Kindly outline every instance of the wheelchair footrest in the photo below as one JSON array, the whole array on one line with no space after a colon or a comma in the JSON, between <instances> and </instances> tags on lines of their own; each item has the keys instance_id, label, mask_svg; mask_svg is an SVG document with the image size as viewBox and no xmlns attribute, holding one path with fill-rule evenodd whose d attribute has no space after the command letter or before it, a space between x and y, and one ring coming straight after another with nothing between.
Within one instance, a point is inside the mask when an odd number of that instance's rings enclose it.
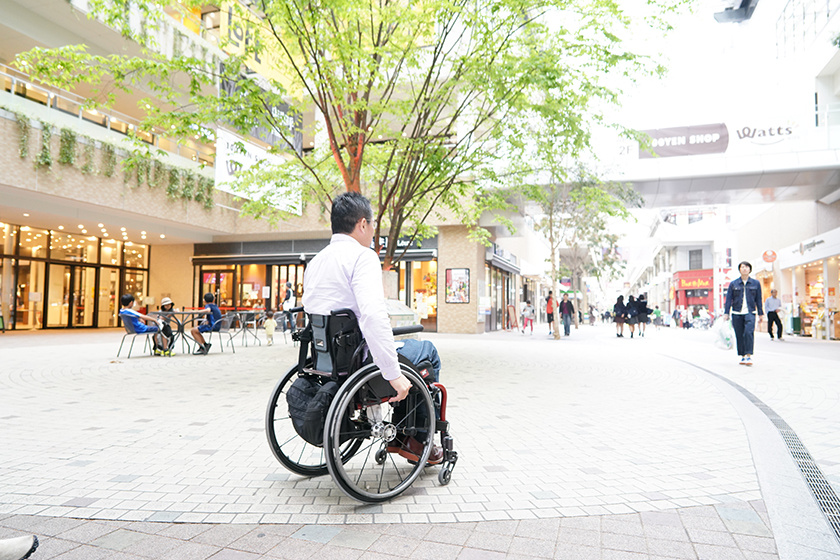
<instances>
[{"instance_id":1,"label":"wheelchair footrest","mask_svg":"<svg viewBox=\"0 0 840 560\"><path fill-rule=\"evenodd\" d=\"M447 433L448 431L449 426L449 422L444 420L437 420L435 430L436 432L440 432Z\"/></svg>"}]
</instances>

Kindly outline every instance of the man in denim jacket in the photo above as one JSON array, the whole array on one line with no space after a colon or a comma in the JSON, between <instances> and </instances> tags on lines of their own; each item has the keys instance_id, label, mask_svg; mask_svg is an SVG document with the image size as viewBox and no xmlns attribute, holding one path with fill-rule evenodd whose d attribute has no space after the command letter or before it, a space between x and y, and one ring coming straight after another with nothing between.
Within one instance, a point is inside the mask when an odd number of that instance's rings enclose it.
<instances>
[{"instance_id":1,"label":"man in denim jacket","mask_svg":"<svg viewBox=\"0 0 840 560\"><path fill-rule=\"evenodd\" d=\"M754 333L757 314L760 320L763 315L761 284L749 276L753 268L749 262L743 261L739 265L740 278L736 279L730 283L726 296L724 320L729 320L731 310L732 318L732 325L735 332L738 355L741 357L740 365L752 366L752 358L754 343Z\"/></svg>"}]
</instances>

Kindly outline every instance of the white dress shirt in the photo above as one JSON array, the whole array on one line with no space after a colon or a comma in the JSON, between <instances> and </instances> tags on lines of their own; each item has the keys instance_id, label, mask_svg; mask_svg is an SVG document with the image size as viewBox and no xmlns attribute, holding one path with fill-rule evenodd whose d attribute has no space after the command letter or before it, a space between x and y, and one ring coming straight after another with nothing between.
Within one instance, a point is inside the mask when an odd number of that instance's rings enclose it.
<instances>
[{"instance_id":1,"label":"white dress shirt","mask_svg":"<svg viewBox=\"0 0 840 560\"><path fill-rule=\"evenodd\" d=\"M375 364L379 367L385 380L393 380L401 375L390 320L387 311L382 280L382 271L379 259L374 251L363 246L353 238L344 234L334 234L328 246L318 253L306 267L304 275L304 294L302 300L306 313L328 315L334 310L348 308L354 312Z\"/></svg>"}]
</instances>

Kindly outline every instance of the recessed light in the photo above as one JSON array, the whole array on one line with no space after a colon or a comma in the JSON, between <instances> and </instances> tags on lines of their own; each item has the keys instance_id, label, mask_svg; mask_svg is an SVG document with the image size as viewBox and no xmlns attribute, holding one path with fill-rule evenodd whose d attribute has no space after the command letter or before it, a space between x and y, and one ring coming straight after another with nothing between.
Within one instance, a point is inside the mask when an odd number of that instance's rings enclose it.
<instances>
[{"instance_id":1,"label":"recessed light","mask_svg":"<svg viewBox=\"0 0 840 560\"><path fill-rule=\"evenodd\" d=\"M99 228L103 228L104 226L104 224L103 223L99 223L98 226Z\"/></svg>"},{"instance_id":2,"label":"recessed light","mask_svg":"<svg viewBox=\"0 0 840 560\"><path fill-rule=\"evenodd\" d=\"M64 228L64 226L63 225L59 225L58 228L59 230L63 230Z\"/></svg>"},{"instance_id":3,"label":"recessed light","mask_svg":"<svg viewBox=\"0 0 840 560\"><path fill-rule=\"evenodd\" d=\"M127 230L125 229L127 228L123 227L122 226L121 231L125 232Z\"/></svg>"},{"instance_id":4,"label":"recessed light","mask_svg":"<svg viewBox=\"0 0 840 560\"><path fill-rule=\"evenodd\" d=\"M108 237L110 235L106 232L104 232L103 235L104 237Z\"/></svg>"},{"instance_id":5,"label":"recessed light","mask_svg":"<svg viewBox=\"0 0 840 560\"><path fill-rule=\"evenodd\" d=\"M81 233L86 234L87 232L87 230L86 229L82 229Z\"/></svg>"},{"instance_id":6,"label":"recessed light","mask_svg":"<svg viewBox=\"0 0 840 560\"><path fill-rule=\"evenodd\" d=\"M145 231L141 231L141 235L146 235L147 232Z\"/></svg>"},{"instance_id":7,"label":"recessed light","mask_svg":"<svg viewBox=\"0 0 840 560\"><path fill-rule=\"evenodd\" d=\"M80 224L78 226L79 229L84 229L84 225Z\"/></svg>"},{"instance_id":8,"label":"recessed light","mask_svg":"<svg viewBox=\"0 0 840 560\"><path fill-rule=\"evenodd\" d=\"M28 213L23 213L24 218L25 217L29 217L31 215Z\"/></svg>"},{"instance_id":9,"label":"recessed light","mask_svg":"<svg viewBox=\"0 0 840 560\"><path fill-rule=\"evenodd\" d=\"M166 235L165 237L165 234L160 234L160 238L163 239L165 239Z\"/></svg>"}]
</instances>

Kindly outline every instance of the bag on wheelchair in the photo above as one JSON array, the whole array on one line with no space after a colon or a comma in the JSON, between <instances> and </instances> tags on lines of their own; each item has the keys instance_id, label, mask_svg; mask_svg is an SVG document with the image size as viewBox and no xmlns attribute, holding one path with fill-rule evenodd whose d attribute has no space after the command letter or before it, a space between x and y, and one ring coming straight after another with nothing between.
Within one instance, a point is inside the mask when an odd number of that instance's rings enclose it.
<instances>
[{"instance_id":1,"label":"bag on wheelchair","mask_svg":"<svg viewBox=\"0 0 840 560\"><path fill-rule=\"evenodd\" d=\"M323 433L327 414L331 403L338 391L340 385L332 380L322 384L316 379L309 376L302 376L297 378L287 391L287 402L290 416L295 430L299 436L311 445L321 447L323 442ZM355 427L348 418L342 422L340 442L343 443L353 438Z\"/></svg>"}]
</instances>

